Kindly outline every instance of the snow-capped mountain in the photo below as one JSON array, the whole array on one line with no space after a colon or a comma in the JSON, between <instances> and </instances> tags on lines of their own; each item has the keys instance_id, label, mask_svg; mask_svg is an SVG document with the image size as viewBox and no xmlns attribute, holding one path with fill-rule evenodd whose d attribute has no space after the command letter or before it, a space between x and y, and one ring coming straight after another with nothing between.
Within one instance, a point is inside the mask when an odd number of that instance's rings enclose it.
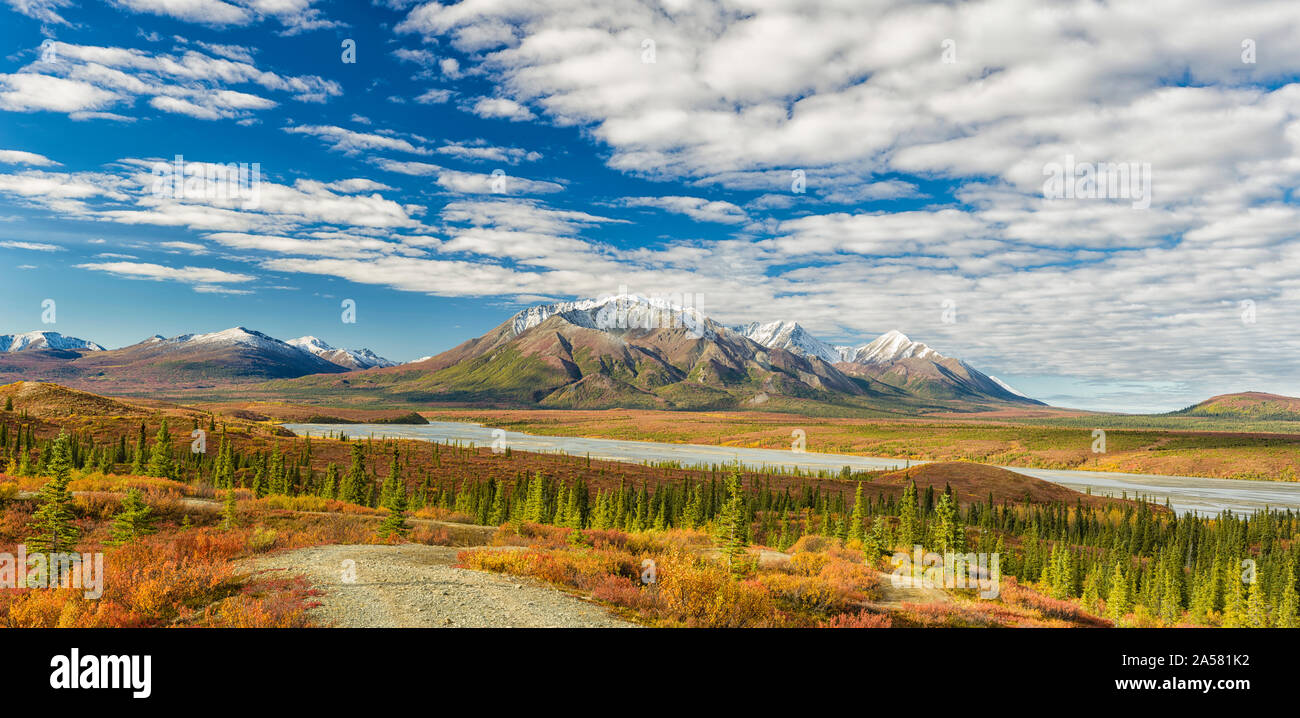
<instances>
[{"instance_id":1,"label":"snow-capped mountain","mask_svg":"<svg viewBox=\"0 0 1300 718\"><path fill-rule=\"evenodd\" d=\"M840 350L815 338L796 322L784 321L774 321L765 323L754 322L746 325L733 327L735 331L765 347L779 347L804 356L815 357L832 364L845 360Z\"/></svg>"},{"instance_id":2,"label":"snow-capped mountain","mask_svg":"<svg viewBox=\"0 0 1300 718\"><path fill-rule=\"evenodd\" d=\"M876 381L918 396L946 399L965 399L1039 403L1000 381L986 375L959 359L944 356L926 344L913 341L897 330L891 330L869 343L857 347L829 345L815 338L795 322L752 323L734 329L767 348L779 347L805 357L816 357L833 364L841 371L852 376Z\"/></svg>"},{"instance_id":3,"label":"snow-capped mountain","mask_svg":"<svg viewBox=\"0 0 1300 718\"><path fill-rule=\"evenodd\" d=\"M202 334L188 334L165 338L160 335L154 335L140 344L155 346L164 350L210 348L243 347L255 350L269 352L285 356L294 356L302 351L283 341L260 332L242 327L233 327L217 332Z\"/></svg>"},{"instance_id":4,"label":"snow-capped mountain","mask_svg":"<svg viewBox=\"0 0 1300 718\"><path fill-rule=\"evenodd\" d=\"M648 297L632 294L621 294L588 299L531 306L519 312L510 319L514 334L518 335L544 322L552 316L560 315L569 323L580 327L603 330L680 327L705 338L713 339L722 327L693 307L683 305L661 297Z\"/></svg>"},{"instance_id":5,"label":"snow-capped mountain","mask_svg":"<svg viewBox=\"0 0 1300 718\"><path fill-rule=\"evenodd\" d=\"M398 363L380 356L366 348L356 350L336 348L316 337L308 335L294 339L288 340L288 344L343 367L350 369L366 369L376 367L388 367L397 365Z\"/></svg>"},{"instance_id":6,"label":"snow-capped mountain","mask_svg":"<svg viewBox=\"0 0 1300 718\"><path fill-rule=\"evenodd\" d=\"M32 332L0 335L0 352L14 352L32 349L75 350L104 351L104 347L96 343L79 338L66 336L57 332L47 331L30 331Z\"/></svg>"},{"instance_id":7,"label":"snow-capped mountain","mask_svg":"<svg viewBox=\"0 0 1300 718\"><path fill-rule=\"evenodd\" d=\"M925 344L911 341L907 336L896 330L891 330L870 343L856 349L849 361L861 364L884 364L902 359L917 358L941 359L946 358Z\"/></svg>"}]
</instances>

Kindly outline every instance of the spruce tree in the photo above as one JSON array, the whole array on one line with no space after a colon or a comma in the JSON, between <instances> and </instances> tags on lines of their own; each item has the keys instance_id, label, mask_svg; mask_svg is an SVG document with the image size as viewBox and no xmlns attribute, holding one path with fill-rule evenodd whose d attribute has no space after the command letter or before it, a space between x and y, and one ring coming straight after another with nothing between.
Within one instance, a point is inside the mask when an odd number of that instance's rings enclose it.
<instances>
[{"instance_id":1,"label":"spruce tree","mask_svg":"<svg viewBox=\"0 0 1300 718\"><path fill-rule=\"evenodd\" d=\"M1111 579L1111 591L1107 598L1106 613L1109 618L1118 624L1132 609L1129 591L1128 579L1123 568L1123 562L1116 562Z\"/></svg>"},{"instance_id":2,"label":"spruce tree","mask_svg":"<svg viewBox=\"0 0 1300 718\"><path fill-rule=\"evenodd\" d=\"M110 532L110 539L107 543L111 545L122 545L133 541L143 536L155 533L154 520L151 507L143 501L142 494L139 489L131 488L127 492L122 501L121 510L115 517Z\"/></svg>"},{"instance_id":3,"label":"spruce tree","mask_svg":"<svg viewBox=\"0 0 1300 718\"><path fill-rule=\"evenodd\" d=\"M38 497L41 506L32 514L31 527L36 533L25 541L29 548L37 552L62 553L73 549L80 533L74 524L72 495L68 488L71 478L72 467L68 435L61 433L51 446L48 467L52 479L41 488Z\"/></svg>"},{"instance_id":4,"label":"spruce tree","mask_svg":"<svg viewBox=\"0 0 1300 718\"><path fill-rule=\"evenodd\" d=\"M863 499L861 482L858 482L855 493L854 508L851 517L848 532L848 538L851 540L861 541L864 537L865 506Z\"/></svg>"},{"instance_id":5,"label":"spruce tree","mask_svg":"<svg viewBox=\"0 0 1300 718\"><path fill-rule=\"evenodd\" d=\"M536 472L529 483L524 520L533 523L543 523L546 517L546 511L544 489L544 480L541 472Z\"/></svg>"},{"instance_id":6,"label":"spruce tree","mask_svg":"<svg viewBox=\"0 0 1300 718\"><path fill-rule=\"evenodd\" d=\"M167 422L164 418L160 428L155 438L155 442L151 449L146 472L147 476L173 479L178 478L173 457L173 450L171 436L167 427Z\"/></svg>"},{"instance_id":7,"label":"spruce tree","mask_svg":"<svg viewBox=\"0 0 1300 718\"><path fill-rule=\"evenodd\" d=\"M237 504L235 488L231 488L226 491L223 504L222 516L223 520L223 528L228 529L232 529L238 525Z\"/></svg>"},{"instance_id":8,"label":"spruce tree","mask_svg":"<svg viewBox=\"0 0 1300 718\"><path fill-rule=\"evenodd\" d=\"M368 480L366 473L364 459L364 447L359 443L354 443L351 447L351 465L341 484L338 499L360 505L368 505L369 501Z\"/></svg>"},{"instance_id":9,"label":"spruce tree","mask_svg":"<svg viewBox=\"0 0 1300 718\"><path fill-rule=\"evenodd\" d=\"M920 532L919 525L916 487L914 481L909 481L908 486L904 489L899 510L899 540L909 551L918 541Z\"/></svg>"},{"instance_id":10,"label":"spruce tree","mask_svg":"<svg viewBox=\"0 0 1300 718\"><path fill-rule=\"evenodd\" d=\"M747 545L745 528L742 524L745 519L745 498L741 481L740 467L737 463L728 472L724 483L725 494L716 525L716 531L728 569L734 571L739 570Z\"/></svg>"},{"instance_id":11,"label":"spruce tree","mask_svg":"<svg viewBox=\"0 0 1300 718\"><path fill-rule=\"evenodd\" d=\"M332 462L327 467L325 477L321 485L320 496L324 498L331 499L335 498L336 492L338 488L340 477L338 465Z\"/></svg>"},{"instance_id":12,"label":"spruce tree","mask_svg":"<svg viewBox=\"0 0 1300 718\"><path fill-rule=\"evenodd\" d=\"M400 475L394 473L385 478L381 491L384 507L389 512L381 524L378 530L379 535L386 538L395 535L403 535L407 530L404 516L407 500L405 484Z\"/></svg>"}]
</instances>

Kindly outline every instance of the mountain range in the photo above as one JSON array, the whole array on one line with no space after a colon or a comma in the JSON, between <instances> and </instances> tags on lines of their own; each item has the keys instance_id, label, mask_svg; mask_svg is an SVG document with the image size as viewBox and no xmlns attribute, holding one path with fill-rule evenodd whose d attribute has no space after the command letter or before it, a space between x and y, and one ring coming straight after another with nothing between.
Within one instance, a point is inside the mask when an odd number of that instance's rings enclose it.
<instances>
[{"instance_id":1,"label":"mountain range","mask_svg":"<svg viewBox=\"0 0 1300 718\"><path fill-rule=\"evenodd\" d=\"M321 373L334 373L396 364L367 350L339 350L310 335L286 342L241 326L217 332L166 337L157 334L133 345L111 350L93 342L52 332L0 335L0 347L9 347L0 357L0 381L25 380L49 380L81 387L108 389L117 386L192 388L261 381Z\"/></svg>"},{"instance_id":2,"label":"mountain range","mask_svg":"<svg viewBox=\"0 0 1300 718\"><path fill-rule=\"evenodd\" d=\"M262 391L313 399L367 397L407 403L467 403L507 407L825 410L894 414L1042 405L972 367L893 330L861 346L832 346L817 339L796 322L771 322L727 327L696 311L628 295L536 305L521 310L489 332L439 354L401 365L366 350L338 349L312 336L283 341L241 326L214 333L149 338L134 345L108 351L98 344L49 332L0 336L0 347L18 347L0 354L0 382L19 379L56 381L84 388L137 390L155 387L198 389L263 382Z\"/></svg>"},{"instance_id":3,"label":"mountain range","mask_svg":"<svg viewBox=\"0 0 1300 718\"><path fill-rule=\"evenodd\" d=\"M306 397L348 392L416 403L448 402L509 407L710 409L837 410L886 414L981 409L1005 405L1042 406L956 358L948 357L895 331L857 347L832 348L792 321L727 327L689 308L673 307L640 297L621 296L537 305L521 310L489 332L442 353L412 363L337 376L312 376L273 383L275 392Z\"/></svg>"}]
</instances>

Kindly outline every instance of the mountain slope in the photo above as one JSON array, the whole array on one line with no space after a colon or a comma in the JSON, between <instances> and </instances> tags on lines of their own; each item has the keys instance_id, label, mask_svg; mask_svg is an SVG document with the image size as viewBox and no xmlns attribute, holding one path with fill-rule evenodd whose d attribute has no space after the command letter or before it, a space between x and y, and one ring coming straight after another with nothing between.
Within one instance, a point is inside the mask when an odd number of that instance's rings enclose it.
<instances>
[{"instance_id":1,"label":"mountain slope","mask_svg":"<svg viewBox=\"0 0 1300 718\"><path fill-rule=\"evenodd\" d=\"M805 355L844 357L834 360L835 367L846 375L876 381L913 396L936 400L988 401L1042 405L1038 401L1031 399L958 359L946 357L925 344L913 341L897 330L887 332L870 343L855 348L830 346L812 337L795 322L774 322L767 324L752 324L742 328L747 336L767 346L783 346L793 352Z\"/></svg>"},{"instance_id":2,"label":"mountain slope","mask_svg":"<svg viewBox=\"0 0 1300 718\"><path fill-rule=\"evenodd\" d=\"M845 360L840 350L815 338L796 322L776 321L765 323L756 322L732 328L759 344L769 348L778 347L802 355L815 357L832 364Z\"/></svg>"},{"instance_id":3,"label":"mountain slope","mask_svg":"<svg viewBox=\"0 0 1300 718\"><path fill-rule=\"evenodd\" d=\"M619 297L527 307L486 334L426 360L391 368L354 373L344 378L313 377L277 384L286 387L326 386L377 389L393 395L429 400L491 402L559 407L603 408L607 407L726 408L781 397L799 400L827 401L869 395L871 383L852 379L821 359L802 356L784 349L765 347L686 308L672 307L638 297Z\"/></svg>"},{"instance_id":4,"label":"mountain slope","mask_svg":"<svg viewBox=\"0 0 1300 718\"><path fill-rule=\"evenodd\" d=\"M380 356L365 347L359 350L342 349L336 348L311 335L289 340L286 343L347 369L362 369L395 366L397 363Z\"/></svg>"}]
</instances>

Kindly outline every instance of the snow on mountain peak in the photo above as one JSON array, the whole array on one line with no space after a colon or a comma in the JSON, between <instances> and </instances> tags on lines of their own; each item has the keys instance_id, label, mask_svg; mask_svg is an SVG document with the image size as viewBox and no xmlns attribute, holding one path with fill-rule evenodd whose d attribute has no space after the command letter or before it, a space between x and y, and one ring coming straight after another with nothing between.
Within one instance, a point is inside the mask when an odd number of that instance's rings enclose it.
<instances>
[{"instance_id":1,"label":"snow on mountain peak","mask_svg":"<svg viewBox=\"0 0 1300 718\"><path fill-rule=\"evenodd\" d=\"M859 348L853 358L854 363L867 364L880 364L908 358L942 359L944 356L922 343L914 342L898 330L891 330L870 343Z\"/></svg>"},{"instance_id":2,"label":"snow on mountain peak","mask_svg":"<svg viewBox=\"0 0 1300 718\"><path fill-rule=\"evenodd\" d=\"M91 351L105 351L104 347L94 342L74 337L65 336L57 332L47 331L32 331L30 332L0 335L0 352L15 352L30 349L45 349L68 350L83 349Z\"/></svg>"},{"instance_id":3,"label":"snow on mountain peak","mask_svg":"<svg viewBox=\"0 0 1300 718\"><path fill-rule=\"evenodd\" d=\"M366 369L366 368L395 366L397 363L380 356L365 347L359 350L342 349L336 348L314 336L309 335L290 340L286 343L342 367Z\"/></svg>"},{"instance_id":4,"label":"snow on mountain peak","mask_svg":"<svg viewBox=\"0 0 1300 718\"><path fill-rule=\"evenodd\" d=\"M737 332L767 348L781 348L805 356L816 357L831 364L843 360L840 351L814 337L795 321L778 321L763 323L756 322L732 328Z\"/></svg>"},{"instance_id":5,"label":"snow on mountain peak","mask_svg":"<svg viewBox=\"0 0 1300 718\"><path fill-rule=\"evenodd\" d=\"M288 340L287 343L297 347L310 350L314 349L324 351L334 351L334 347L314 336L308 335L294 339Z\"/></svg>"},{"instance_id":6,"label":"snow on mountain peak","mask_svg":"<svg viewBox=\"0 0 1300 718\"><path fill-rule=\"evenodd\" d=\"M600 330L641 328L645 329L681 327L700 337L713 338L720 327L694 307L684 302L682 295L664 296L648 296L624 293L596 298L536 305L524 309L512 316L512 331L517 335L542 323L552 316L559 315L569 322L578 326Z\"/></svg>"}]
</instances>

